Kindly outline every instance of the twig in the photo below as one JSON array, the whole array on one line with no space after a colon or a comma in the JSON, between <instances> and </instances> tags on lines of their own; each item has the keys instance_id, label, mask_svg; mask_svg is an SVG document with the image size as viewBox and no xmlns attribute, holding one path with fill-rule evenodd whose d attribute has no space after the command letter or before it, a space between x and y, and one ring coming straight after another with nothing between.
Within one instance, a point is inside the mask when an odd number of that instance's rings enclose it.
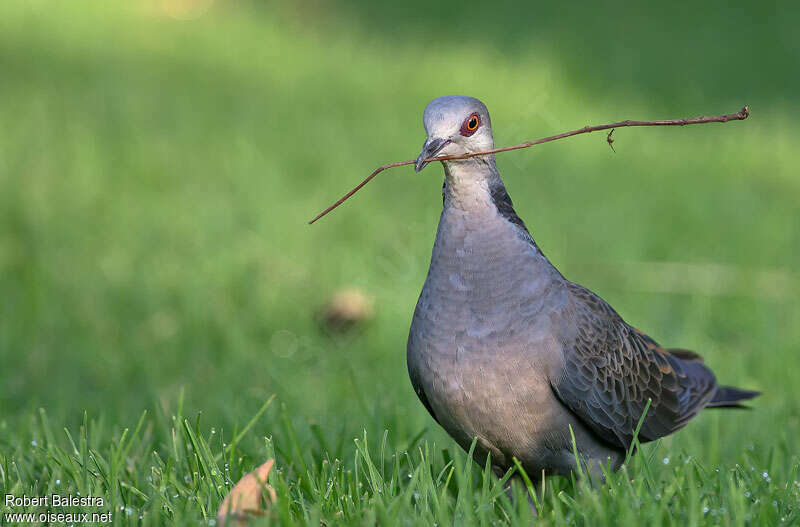
<instances>
[{"instance_id":1,"label":"twig","mask_svg":"<svg viewBox=\"0 0 800 527\"><path fill-rule=\"evenodd\" d=\"M615 129L612 128L610 132L607 135L607 142L613 152L615 153L615 150L613 146L614 139L612 137L613 133Z\"/></svg>"},{"instance_id":2,"label":"twig","mask_svg":"<svg viewBox=\"0 0 800 527\"><path fill-rule=\"evenodd\" d=\"M434 157L425 159L426 162L466 159L481 156L521 149L581 134L610 129L625 127L642 126L682 126L695 124L716 123L724 123L729 121L744 120L749 116L749 106L744 106L739 112L716 116L705 116L693 118L653 121L635 121L629 120L613 123L594 126L589 126L547 137L510 146L502 147L484 151L465 154ZM312 219L309 224L313 223L333 210L359 190L379 173L390 168L414 164L415 159L382 165L376 169L366 178L354 188L333 204ZM608 133L607 140L610 146L613 141Z\"/></svg>"}]
</instances>

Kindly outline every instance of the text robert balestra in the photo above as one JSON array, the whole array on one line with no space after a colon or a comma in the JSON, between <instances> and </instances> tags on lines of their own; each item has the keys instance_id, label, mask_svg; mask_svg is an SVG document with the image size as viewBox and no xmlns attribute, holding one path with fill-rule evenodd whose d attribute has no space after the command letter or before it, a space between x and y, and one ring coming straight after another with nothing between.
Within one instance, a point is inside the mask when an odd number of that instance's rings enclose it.
<instances>
[{"instance_id":1,"label":"text robert balestra","mask_svg":"<svg viewBox=\"0 0 800 527\"><path fill-rule=\"evenodd\" d=\"M41 496L17 496L10 494L4 494L4 503L6 507L105 507L105 501L103 497L95 496L86 496L66 495L52 494Z\"/></svg>"}]
</instances>

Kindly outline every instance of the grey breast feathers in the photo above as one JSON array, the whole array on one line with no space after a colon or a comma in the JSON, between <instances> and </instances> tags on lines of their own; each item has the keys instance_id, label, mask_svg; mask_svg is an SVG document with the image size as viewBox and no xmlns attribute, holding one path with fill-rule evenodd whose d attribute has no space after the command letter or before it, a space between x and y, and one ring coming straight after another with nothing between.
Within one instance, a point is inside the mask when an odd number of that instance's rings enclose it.
<instances>
[{"instance_id":1,"label":"grey breast feathers","mask_svg":"<svg viewBox=\"0 0 800 527\"><path fill-rule=\"evenodd\" d=\"M697 354L684 350L669 350L662 348L651 338L629 325L600 297L580 285L568 281L567 286L570 296L568 311L564 315L570 327L563 345L565 362L562 375L551 381L558 398L601 438L612 446L628 449L633 439L633 433L650 399L651 404L638 436L641 442L655 440L681 428L711 401L717 389L716 379Z\"/></svg>"}]
</instances>

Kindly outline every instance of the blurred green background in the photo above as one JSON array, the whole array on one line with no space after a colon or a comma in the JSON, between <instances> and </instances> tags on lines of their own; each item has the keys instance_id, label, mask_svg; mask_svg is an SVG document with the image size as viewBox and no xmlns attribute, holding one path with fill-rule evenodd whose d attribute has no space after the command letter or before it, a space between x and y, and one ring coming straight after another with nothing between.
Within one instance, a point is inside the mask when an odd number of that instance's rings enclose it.
<instances>
[{"instance_id":1,"label":"blurred green background","mask_svg":"<svg viewBox=\"0 0 800 527\"><path fill-rule=\"evenodd\" d=\"M465 94L481 98L491 110L497 145L511 144L582 126L624 119L658 119L734 112L749 103L753 116L746 122L667 129L619 129L613 154L599 133L498 156L498 165L518 209L540 246L567 277L597 291L628 320L666 345L698 350L725 383L766 390L753 412L704 415L668 442L696 451L711 462L746 445L798 444L800 429L800 249L800 126L795 118L800 110L800 6L794 2L614 3L393 3L153 1L112 2L3 0L0 9L0 420L8 424L28 419L39 406L60 426L76 426L85 410L110 422L131 426L144 408L171 408L184 388L187 412L203 412L205 423L228 427L248 420L271 393L300 422L316 422L327 435L349 441L365 428L403 440L428 427L428 437L448 441L416 399L406 375L405 344L410 318L427 269L441 202L441 169L435 165L416 176L408 166L385 173L332 215L310 227L305 222L382 163L415 157L425 137L420 118L426 102L441 94ZM361 331L332 335L320 329L314 316L336 290L356 286L374 298L376 318Z\"/></svg>"}]
</instances>

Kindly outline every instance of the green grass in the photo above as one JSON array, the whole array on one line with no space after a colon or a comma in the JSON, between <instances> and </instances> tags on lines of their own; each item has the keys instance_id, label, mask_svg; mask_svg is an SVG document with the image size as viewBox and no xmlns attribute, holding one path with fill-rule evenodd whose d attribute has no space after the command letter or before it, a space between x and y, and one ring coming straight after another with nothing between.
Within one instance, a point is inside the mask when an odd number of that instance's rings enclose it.
<instances>
[{"instance_id":1,"label":"green grass","mask_svg":"<svg viewBox=\"0 0 800 527\"><path fill-rule=\"evenodd\" d=\"M18 496L72 493L83 496L108 496L106 506L80 509L88 512L115 510L115 524L132 525L214 522L215 511L230 486L263 460L277 456L282 466L270 474L269 482L277 492L278 502L253 524L291 525L300 522L316 525L382 524L427 525L439 524L480 525L505 523L527 524L535 520L526 494L543 511L538 519L541 525L634 525L646 520L650 525L697 525L701 524L754 525L798 524L800 492L797 458L791 465L784 464L793 454L785 446L764 453L748 446L726 469L714 468L685 453L670 454L661 444L645 450L615 474L609 473L605 482L593 482L588 479L547 478L544 490L526 486L514 479L511 499L503 488L513 471L498 480L487 465L483 471L455 447L438 448L436 443L415 438L395 445L387 432L372 438L366 432L352 441L354 448L332 448L319 436L312 446L299 442L291 421L283 410L275 418L276 431L288 439L279 444L273 437L261 437L257 448L242 449L237 439L242 435L212 428L206 432L198 419L183 416L180 401L174 415L142 416L135 427L110 433L107 424L86 419L74 432L56 430L44 411L31 419L24 431L39 439L20 446L0 460L5 491ZM50 512L68 512L75 509L55 507ZM29 507L23 510L38 512L44 509Z\"/></svg>"},{"instance_id":2,"label":"green grass","mask_svg":"<svg viewBox=\"0 0 800 527\"><path fill-rule=\"evenodd\" d=\"M529 511L526 499L510 502L495 479L473 464L431 420L409 386L404 362L409 319L425 275L441 202L441 176L436 166L417 176L406 166L381 175L351 201L311 228L304 223L381 163L414 157L422 143L421 113L428 99L456 92L480 97L490 107L498 146L601 122L727 113L749 103L753 116L746 122L672 129L619 129L612 154L599 133L497 156L511 195L538 243L565 275L597 291L629 321L666 345L698 350L724 383L766 391L749 412L706 411L683 431L642 449L625 470L605 483L548 478L540 523L588 525L721 525L798 524L800 444L800 249L797 99L800 11L792 5L669 4L646 9L633 2L481 7L404 3L402 8L376 5L218 3L197 20L174 20L158 9L160 2L35 2L7 0L0 10L0 493L37 495L51 492L101 495L115 508L115 523L185 524L212 518L230 484L275 453L278 505L260 522L321 524L525 524ZM333 336L319 330L313 315L333 291L354 284L376 298L376 318L361 333Z\"/></svg>"}]
</instances>

